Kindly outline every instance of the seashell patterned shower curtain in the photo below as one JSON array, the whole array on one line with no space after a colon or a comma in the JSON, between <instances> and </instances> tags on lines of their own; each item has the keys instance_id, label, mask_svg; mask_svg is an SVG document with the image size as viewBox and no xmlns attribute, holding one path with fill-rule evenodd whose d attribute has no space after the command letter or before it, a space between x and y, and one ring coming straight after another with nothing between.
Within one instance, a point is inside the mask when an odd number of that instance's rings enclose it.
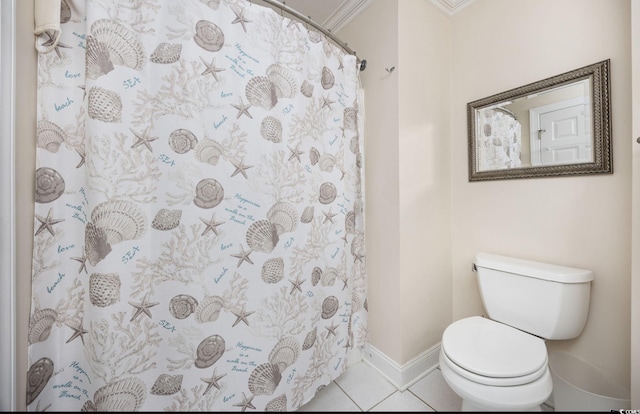
<instances>
[{"instance_id":1,"label":"seashell patterned shower curtain","mask_svg":"<svg viewBox=\"0 0 640 414\"><path fill-rule=\"evenodd\" d=\"M38 54L35 217L27 395L27 410L76 411L288 411L298 409L360 357L368 342L363 205L362 100L356 59L312 29L273 10L242 0L197 1L62 0L60 15L62 34L58 40L48 31L36 40L51 52Z\"/></svg>"}]
</instances>

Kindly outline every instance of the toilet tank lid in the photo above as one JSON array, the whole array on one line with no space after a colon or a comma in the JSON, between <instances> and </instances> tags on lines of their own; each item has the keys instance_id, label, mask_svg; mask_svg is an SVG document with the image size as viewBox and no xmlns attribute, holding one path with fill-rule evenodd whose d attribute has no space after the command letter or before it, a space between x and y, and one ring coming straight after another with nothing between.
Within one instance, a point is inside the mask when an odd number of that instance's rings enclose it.
<instances>
[{"instance_id":1,"label":"toilet tank lid","mask_svg":"<svg viewBox=\"0 0 640 414\"><path fill-rule=\"evenodd\" d=\"M589 270L540 262L487 253L477 253L475 260L476 267L492 269L547 280L563 283L583 283L592 281L594 279L593 272Z\"/></svg>"}]
</instances>

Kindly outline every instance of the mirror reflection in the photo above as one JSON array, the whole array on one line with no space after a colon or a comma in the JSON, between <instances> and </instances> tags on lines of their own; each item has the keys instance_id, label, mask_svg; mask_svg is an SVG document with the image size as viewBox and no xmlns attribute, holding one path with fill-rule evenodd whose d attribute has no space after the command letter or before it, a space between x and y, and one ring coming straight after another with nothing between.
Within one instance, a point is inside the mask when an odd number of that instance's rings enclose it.
<instances>
[{"instance_id":1,"label":"mirror reflection","mask_svg":"<svg viewBox=\"0 0 640 414\"><path fill-rule=\"evenodd\" d=\"M470 173L470 181L490 179L517 178L588 173L612 173L609 126L609 60L598 63L473 102L468 104Z\"/></svg>"}]
</instances>

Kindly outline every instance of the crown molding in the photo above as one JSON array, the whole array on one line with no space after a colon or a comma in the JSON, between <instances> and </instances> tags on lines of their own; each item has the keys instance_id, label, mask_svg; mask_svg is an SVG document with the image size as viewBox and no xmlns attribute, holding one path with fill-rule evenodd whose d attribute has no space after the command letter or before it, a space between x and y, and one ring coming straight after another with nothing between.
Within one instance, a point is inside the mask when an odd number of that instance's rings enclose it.
<instances>
[{"instance_id":1,"label":"crown molding","mask_svg":"<svg viewBox=\"0 0 640 414\"><path fill-rule=\"evenodd\" d=\"M374 0L345 0L340 7L337 8L322 24L323 27L334 33L338 32L354 18L372 4Z\"/></svg>"},{"instance_id":2,"label":"crown molding","mask_svg":"<svg viewBox=\"0 0 640 414\"><path fill-rule=\"evenodd\" d=\"M322 26L333 33L337 33L354 18L372 4L374 0L346 0L323 22L321 22ZM475 2L477 0L427 0L445 14L450 17L457 12Z\"/></svg>"},{"instance_id":3,"label":"crown molding","mask_svg":"<svg viewBox=\"0 0 640 414\"><path fill-rule=\"evenodd\" d=\"M476 1L477 0L427 0L439 9L448 16L451 16Z\"/></svg>"}]
</instances>

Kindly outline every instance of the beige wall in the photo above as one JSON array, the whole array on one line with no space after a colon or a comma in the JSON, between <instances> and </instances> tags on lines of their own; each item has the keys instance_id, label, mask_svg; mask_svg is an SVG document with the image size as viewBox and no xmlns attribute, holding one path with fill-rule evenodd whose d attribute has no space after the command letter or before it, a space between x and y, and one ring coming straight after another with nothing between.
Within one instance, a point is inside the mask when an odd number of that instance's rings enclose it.
<instances>
[{"instance_id":1,"label":"beige wall","mask_svg":"<svg viewBox=\"0 0 640 414\"><path fill-rule=\"evenodd\" d=\"M399 80L399 157L400 253L400 270L401 297L399 303L402 308L402 358L398 362L403 364L440 342L442 332L451 320L451 302L452 294L451 273L450 135L450 81L451 73L450 21L443 13L434 13L434 6L423 0L399 0L399 58L396 76ZM374 320L371 329L381 329ZM422 323L427 317L430 323Z\"/></svg>"},{"instance_id":2,"label":"beige wall","mask_svg":"<svg viewBox=\"0 0 640 414\"><path fill-rule=\"evenodd\" d=\"M578 339L546 343L549 349L566 349L596 366L621 383L630 386L630 320L631 230L631 157L628 138L631 132L630 7L630 0L480 0L455 14L452 20L452 103L451 132L453 307L453 319L483 312L471 263L476 252L484 251L590 269L594 272L589 318L584 331ZM614 175L561 177L468 183L467 154L466 103L593 63L611 58L612 138Z\"/></svg>"},{"instance_id":3,"label":"beige wall","mask_svg":"<svg viewBox=\"0 0 640 414\"><path fill-rule=\"evenodd\" d=\"M389 76L385 69L398 65L398 2L386 1L376 1L358 16L358 24L347 26L341 33L361 59L367 59L367 67L361 74L365 100L365 139L365 221L366 261L368 276L368 298L369 320L374 322L381 329L370 329L371 343L380 344L380 350L395 361L402 360L402 341L396 339L402 336L401 318L402 314L399 304L401 300L400 271L400 246L399 173L398 125L399 85L397 76ZM372 106L369 102L377 102Z\"/></svg>"},{"instance_id":4,"label":"beige wall","mask_svg":"<svg viewBox=\"0 0 640 414\"><path fill-rule=\"evenodd\" d=\"M630 133L630 0L478 0L449 18L427 0L376 1L339 33L369 64L362 76L365 92L366 119L367 259L369 286L371 344L401 365L438 344L444 327L453 320L483 312L472 263L476 252L485 251L591 269L595 272L589 318L580 338L548 343L550 350L566 349L591 363L627 387L630 381L631 159L627 138ZM469 183L468 178L466 103L590 64L611 58L614 175L603 175L545 178ZM382 69L397 66L390 75Z\"/></svg>"},{"instance_id":5,"label":"beige wall","mask_svg":"<svg viewBox=\"0 0 640 414\"><path fill-rule=\"evenodd\" d=\"M632 189L633 199L632 204L634 212L632 222L632 286L631 296L632 300L631 333L631 407L640 407L640 272L640 214L638 214L640 205L640 141L636 141L640 136L640 0L632 0L632 95L633 110L632 114L633 134L631 140L633 159L633 170Z\"/></svg>"},{"instance_id":6,"label":"beige wall","mask_svg":"<svg viewBox=\"0 0 640 414\"><path fill-rule=\"evenodd\" d=\"M365 94L365 154L366 224L369 320L371 345L402 366L438 343L443 329L451 321L451 303L449 155L450 45L442 40L449 38L450 20L425 0L403 0L402 2L376 1L341 31L340 35L368 64L361 76Z\"/></svg>"}]
</instances>

